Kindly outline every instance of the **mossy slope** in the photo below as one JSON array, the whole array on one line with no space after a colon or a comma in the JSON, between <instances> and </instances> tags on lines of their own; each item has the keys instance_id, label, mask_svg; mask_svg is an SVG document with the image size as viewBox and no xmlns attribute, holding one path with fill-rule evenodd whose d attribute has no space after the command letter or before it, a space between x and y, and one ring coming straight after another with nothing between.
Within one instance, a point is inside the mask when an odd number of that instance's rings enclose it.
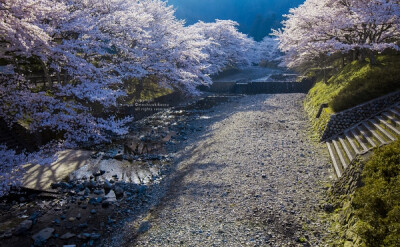
<instances>
[{"instance_id":1,"label":"mossy slope","mask_svg":"<svg viewBox=\"0 0 400 247\"><path fill-rule=\"evenodd\" d=\"M377 57L378 65L372 65L366 61L365 62L355 61L338 70L336 74L332 75L326 83L322 80L318 81L308 94L304 104L307 113L312 122L314 132L316 136L320 136L324 130L331 114L348 109L373 99L377 98L395 91L400 90L400 55L383 55ZM321 105L327 103L329 107L324 109L320 118L315 119Z\"/></svg>"}]
</instances>

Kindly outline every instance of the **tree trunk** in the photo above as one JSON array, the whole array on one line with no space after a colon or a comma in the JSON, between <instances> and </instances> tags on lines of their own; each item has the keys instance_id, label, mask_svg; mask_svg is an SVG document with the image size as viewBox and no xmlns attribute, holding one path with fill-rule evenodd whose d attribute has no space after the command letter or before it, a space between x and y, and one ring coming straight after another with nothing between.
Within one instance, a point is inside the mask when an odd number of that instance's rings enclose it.
<instances>
[{"instance_id":1,"label":"tree trunk","mask_svg":"<svg viewBox=\"0 0 400 247\"><path fill-rule=\"evenodd\" d=\"M135 89L135 100L141 100L141 95L144 89L143 80L144 79L140 79L139 78L138 83Z\"/></svg>"},{"instance_id":2,"label":"tree trunk","mask_svg":"<svg viewBox=\"0 0 400 247\"><path fill-rule=\"evenodd\" d=\"M370 64L373 65L377 65L377 64L374 52L372 51L371 50L369 56L370 60Z\"/></svg>"},{"instance_id":3,"label":"tree trunk","mask_svg":"<svg viewBox=\"0 0 400 247\"><path fill-rule=\"evenodd\" d=\"M354 50L353 57L353 61L362 61L364 59L365 61L365 54L363 54L363 51L359 49L355 49L357 50Z\"/></svg>"},{"instance_id":4,"label":"tree trunk","mask_svg":"<svg viewBox=\"0 0 400 247\"><path fill-rule=\"evenodd\" d=\"M57 71L57 82L60 87L61 84L61 80L60 71Z\"/></svg>"},{"instance_id":5,"label":"tree trunk","mask_svg":"<svg viewBox=\"0 0 400 247\"><path fill-rule=\"evenodd\" d=\"M360 62L365 62L367 55L368 52L366 50L362 49L360 52L359 59Z\"/></svg>"},{"instance_id":6,"label":"tree trunk","mask_svg":"<svg viewBox=\"0 0 400 247\"><path fill-rule=\"evenodd\" d=\"M324 83L327 83L326 66L326 61L324 56L323 59L323 69Z\"/></svg>"},{"instance_id":7,"label":"tree trunk","mask_svg":"<svg viewBox=\"0 0 400 247\"><path fill-rule=\"evenodd\" d=\"M51 80L48 67L47 66L43 61L39 59L40 62L42 66L44 74L44 78L45 78L44 84L46 85L46 81L47 82L49 86L51 84Z\"/></svg>"},{"instance_id":8,"label":"tree trunk","mask_svg":"<svg viewBox=\"0 0 400 247\"><path fill-rule=\"evenodd\" d=\"M66 71L64 71L64 77L63 75L64 79L63 77L63 84L64 82L63 86L67 84L68 82L68 76Z\"/></svg>"}]
</instances>

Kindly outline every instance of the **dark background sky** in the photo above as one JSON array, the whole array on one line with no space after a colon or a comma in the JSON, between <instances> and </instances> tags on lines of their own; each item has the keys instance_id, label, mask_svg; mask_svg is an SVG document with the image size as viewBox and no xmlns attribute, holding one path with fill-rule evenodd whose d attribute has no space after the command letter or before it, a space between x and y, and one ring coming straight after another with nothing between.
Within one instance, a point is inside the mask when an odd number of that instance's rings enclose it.
<instances>
[{"instance_id":1,"label":"dark background sky","mask_svg":"<svg viewBox=\"0 0 400 247\"><path fill-rule=\"evenodd\" d=\"M200 20L207 22L212 22L216 19L229 19L237 21L240 25L239 30L244 33L248 34L258 41L271 32L271 28L279 28L281 25L282 15L288 13L289 8L295 7L304 2L304 0L168 0L169 4L173 5L176 10L176 16L180 19L185 19L188 24L192 24Z\"/></svg>"}]
</instances>

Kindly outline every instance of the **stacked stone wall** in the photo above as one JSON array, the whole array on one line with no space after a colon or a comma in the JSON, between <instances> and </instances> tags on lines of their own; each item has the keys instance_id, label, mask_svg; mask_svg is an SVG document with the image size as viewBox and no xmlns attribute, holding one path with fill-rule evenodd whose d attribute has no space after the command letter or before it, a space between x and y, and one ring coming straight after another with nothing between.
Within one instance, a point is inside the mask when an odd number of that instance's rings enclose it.
<instances>
[{"instance_id":1,"label":"stacked stone wall","mask_svg":"<svg viewBox=\"0 0 400 247\"><path fill-rule=\"evenodd\" d=\"M329 120L325 130L322 135L322 140L326 140L330 138L343 133L347 129L365 120L373 117L381 113L381 112L399 102L400 102L400 91L398 91L385 96L384 96L362 104L347 110L338 113L331 116Z\"/></svg>"}]
</instances>

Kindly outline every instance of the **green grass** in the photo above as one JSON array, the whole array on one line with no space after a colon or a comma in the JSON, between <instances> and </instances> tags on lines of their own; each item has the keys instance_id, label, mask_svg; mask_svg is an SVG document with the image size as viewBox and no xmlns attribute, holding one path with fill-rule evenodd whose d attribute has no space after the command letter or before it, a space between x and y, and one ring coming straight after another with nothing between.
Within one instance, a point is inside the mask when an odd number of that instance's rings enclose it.
<instances>
[{"instance_id":1,"label":"green grass","mask_svg":"<svg viewBox=\"0 0 400 247\"><path fill-rule=\"evenodd\" d=\"M326 83L321 78L310 91L306 98L304 105L306 111L312 123L314 133L318 136L325 130L330 115L334 113L342 111L395 91L400 90L400 56L396 55L382 55L377 57L378 65L370 65L368 61L362 62L358 61L354 61L346 66L330 77ZM316 120L316 116L320 107L323 103L327 103L329 107L324 109L320 118Z\"/></svg>"},{"instance_id":2,"label":"green grass","mask_svg":"<svg viewBox=\"0 0 400 247\"><path fill-rule=\"evenodd\" d=\"M331 99L330 106L335 112L339 112L376 98L382 96L400 89L400 56L379 56L377 59L379 65L371 65L367 62L359 62L357 61L347 66L338 74L332 77L328 82L328 84L339 85L339 84L343 85L340 91Z\"/></svg>"},{"instance_id":3,"label":"green grass","mask_svg":"<svg viewBox=\"0 0 400 247\"><path fill-rule=\"evenodd\" d=\"M400 243L400 140L385 147L377 149L371 159L367 162L363 171L363 182L365 185L356 191L352 204L355 210L355 214L358 219L356 230L357 234L362 237L363 241L369 246L399 246L396 244Z\"/></svg>"},{"instance_id":4,"label":"green grass","mask_svg":"<svg viewBox=\"0 0 400 247\"><path fill-rule=\"evenodd\" d=\"M362 169L360 186L354 190L330 193L330 201L337 206L334 212L330 215L331 227L331 233L330 237L334 243L329 246L346 246L346 241L352 244L347 246L380 247L382 246L389 247L399 246L400 240L400 139L391 144L377 149L374 152L367 160L362 159L357 163L352 165L351 170L356 171ZM352 182L347 179L345 185L339 185L346 189Z\"/></svg>"}]
</instances>

